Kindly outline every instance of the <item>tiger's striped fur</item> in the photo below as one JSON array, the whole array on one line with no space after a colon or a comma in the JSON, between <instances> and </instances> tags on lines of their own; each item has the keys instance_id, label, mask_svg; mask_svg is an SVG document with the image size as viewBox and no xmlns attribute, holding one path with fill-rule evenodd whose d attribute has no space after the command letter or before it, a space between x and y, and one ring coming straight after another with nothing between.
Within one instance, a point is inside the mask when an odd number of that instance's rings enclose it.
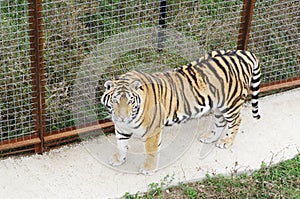
<instances>
[{"instance_id":1,"label":"tiger's striped fur","mask_svg":"<svg viewBox=\"0 0 300 199\"><path fill-rule=\"evenodd\" d=\"M260 71L258 61L255 55L248 51L214 51L197 60L173 70L161 73L150 74L136 71L129 72L112 81L107 81L105 84L106 90L100 101L110 110L115 126L117 141L119 152L113 155L111 162L112 165L119 165L125 162L128 145L128 139L133 135L143 138L147 155L146 161L142 167L141 172L146 173L156 168L158 152L161 141L161 130L163 126L169 126L183 122L191 118L200 118L203 114L213 111L215 123L213 130L201 138L201 141L207 143L218 141L216 145L221 148L226 148L231 146L237 133L241 121L240 116L240 110L247 96L249 87L252 89L252 97L253 117L259 119L258 108L258 99L260 80ZM227 124L229 132L220 138L222 131Z\"/></svg>"}]
</instances>

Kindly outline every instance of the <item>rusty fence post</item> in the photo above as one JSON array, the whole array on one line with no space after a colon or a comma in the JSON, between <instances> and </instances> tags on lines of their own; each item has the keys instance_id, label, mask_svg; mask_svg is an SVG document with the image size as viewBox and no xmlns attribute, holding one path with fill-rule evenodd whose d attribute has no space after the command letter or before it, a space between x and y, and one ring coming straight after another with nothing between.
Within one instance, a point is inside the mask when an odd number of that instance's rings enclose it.
<instances>
[{"instance_id":1,"label":"rusty fence post","mask_svg":"<svg viewBox=\"0 0 300 199\"><path fill-rule=\"evenodd\" d=\"M237 49L240 50L247 50L249 38L250 29L252 21L253 12L255 3L255 0L244 0L242 13L240 25L238 40L238 45Z\"/></svg>"},{"instance_id":2,"label":"rusty fence post","mask_svg":"<svg viewBox=\"0 0 300 199\"><path fill-rule=\"evenodd\" d=\"M30 46L31 67L32 79L32 89L33 107L34 129L41 141L41 143L35 145L35 153L42 153L44 149L44 134L46 130L45 121L45 92L44 69L44 48L43 29L42 6L42 0L28 0L29 16L29 24Z\"/></svg>"}]
</instances>

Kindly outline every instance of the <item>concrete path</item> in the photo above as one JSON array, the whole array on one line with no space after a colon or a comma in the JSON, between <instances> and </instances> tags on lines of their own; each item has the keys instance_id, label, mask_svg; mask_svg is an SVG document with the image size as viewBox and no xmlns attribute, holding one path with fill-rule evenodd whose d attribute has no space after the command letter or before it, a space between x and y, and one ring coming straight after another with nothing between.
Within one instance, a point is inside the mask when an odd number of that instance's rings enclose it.
<instances>
[{"instance_id":1,"label":"concrete path","mask_svg":"<svg viewBox=\"0 0 300 199\"><path fill-rule=\"evenodd\" d=\"M183 125L166 129L164 144L162 152L160 168L153 176L146 176L135 173L137 168L136 162L140 160L139 152L134 151L137 146L132 146L126 165L114 170L105 164L110 152L102 149L114 148L113 137L95 139L91 141L58 149L42 155L35 155L27 157L16 157L0 160L0 198L8 199L13 198L85 198L89 199L96 198L117 198L128 192L133 193L147 191L148 184L155 182L162 182L175 184L181 181L193 181L203 178L208 173L216 173L229 174L234 170L238 172L245 172L260 168L262 162L274 163L294 157L300 150L300 89L296 89L287 92L266 97L260 99L260 111L262 117L259 121L252 119L250 105L244 107L242 111L242 124L233 146L229 149L219 149L212 145L204 145L197 140L199 135L194 132L207 130L210 122L209 116L200 121L191 121ZM133 141L131 145L138 145L138 141Z\"/></svg>"}]
</instances>

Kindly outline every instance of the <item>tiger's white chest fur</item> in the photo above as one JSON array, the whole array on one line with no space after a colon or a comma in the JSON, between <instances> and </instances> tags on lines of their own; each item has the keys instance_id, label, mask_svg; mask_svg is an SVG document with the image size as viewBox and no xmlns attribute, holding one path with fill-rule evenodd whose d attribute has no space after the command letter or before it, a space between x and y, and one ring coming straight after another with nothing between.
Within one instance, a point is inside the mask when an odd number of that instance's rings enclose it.
<instances>
[{"instance_id":1,"label":"tiger's white chest fur","mask_svg":"<svg viewBox=\"0 0 300 199\"><path fill-rule=\"evenodd\" d=\"M114 122L115 126L116 129L121 132L125 134L131 134L135 137L142 138L145 134L147 129L143 126L139 126L138 129L134 123L118 122Z\"/></svg>"}]
</instances>

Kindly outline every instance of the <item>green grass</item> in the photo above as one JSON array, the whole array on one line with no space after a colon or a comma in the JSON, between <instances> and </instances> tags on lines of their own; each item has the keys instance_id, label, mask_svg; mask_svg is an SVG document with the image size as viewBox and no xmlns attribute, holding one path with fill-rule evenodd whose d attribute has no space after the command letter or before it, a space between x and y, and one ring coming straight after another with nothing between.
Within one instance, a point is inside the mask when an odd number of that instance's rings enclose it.
<instances>
[{"instance_id":1,"label":"green grass","mask_svg":"<svg viewBox=\"0 0 300 199\"><path fill-rule=\"evenodd\" d=\"M139 193L133 195L126 193L122 198L131 199L147 199L158 198L167 199L186 198L190 199L201 198L290 198L300 198L300 153L295 158L273 165L262 164L260 169L249 174L249 172L242 174L234 172L229 176L214 174L207 174L206 178L200 181L192 183L181 183L177 186L167 187L161 186L157 183L153 183L149 185L149 192L143 194Z\"/></svg>"}]
</instances>

